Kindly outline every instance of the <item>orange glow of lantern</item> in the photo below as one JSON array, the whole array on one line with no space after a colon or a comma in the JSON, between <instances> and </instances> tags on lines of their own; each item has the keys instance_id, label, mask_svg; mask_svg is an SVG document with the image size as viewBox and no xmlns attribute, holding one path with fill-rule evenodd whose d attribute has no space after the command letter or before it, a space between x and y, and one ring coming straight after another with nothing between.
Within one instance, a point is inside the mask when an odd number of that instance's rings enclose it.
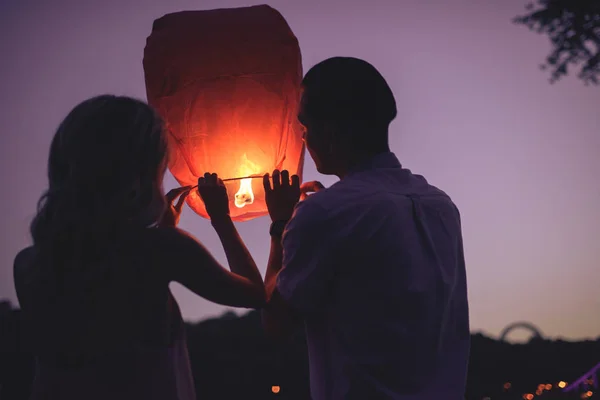
<instances>
[{"instance_id":1,"label":"orange glow of lantern","mask_svg":"<svg viewBox=\"0 0 600 400\"><path fill-rule=\"evenodd\" d=\"M301 55L297 39L280 13L268 6L254 6L241 8L201 11L185 11L166 15L155 21L144 52L144 68L148 101L164 119L168 130L169 170L181 186L196 185L198 177L207 172L217 172L222 179L260 176L275 169L285 169L301 178L304 159L304 146L301 129L297 118L302 76ZM243 221L266 215L267 211L261 179L246 178L225 181L230 203L230 211L233 221ZM206 209L195 190L187 199L188 205L198 214L207 218Z\"/></svg>"},{"instance_id":2,"label":"orange glow of lantern","mask_svg":"<svg viewBox=\"0 0 600 400\"><path fill-rule=\"evenodd\" d=\"M249 204L254 204L254 193L252 187L252 178L245 178L240 180L240 185L239 190L235 193L234 200L235 207L242 208ZM250 176L260 171L260 167L248 160L248 159L244 152L243 159L240 164L239 175L243 177L246 176Z\"/></svg>"}]
</instances>

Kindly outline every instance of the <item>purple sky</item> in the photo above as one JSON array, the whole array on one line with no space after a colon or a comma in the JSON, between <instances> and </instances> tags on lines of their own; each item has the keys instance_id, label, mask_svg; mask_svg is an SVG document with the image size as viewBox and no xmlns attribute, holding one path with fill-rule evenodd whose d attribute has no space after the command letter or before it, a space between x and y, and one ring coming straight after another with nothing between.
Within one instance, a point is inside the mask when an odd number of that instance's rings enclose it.
<instances>
[{"instance_id":1,"label":"purple sky","mask_svg":"<svg viewBox=\"0 0 600 400\"><path fill-rule=\"evenodd\" d=\"M596 208L600 203L600 87L587 88L573 77L552 86L538 66L549 49L548 39L511 24L510 17L523 12L525 0L356 0L268 1L283 14L300 41L305 71L320 60L337 55L357 56L373 63L388 80L397 98L399 114L391 129L391 145L405 166L422 175L451 195L462 211L473 329L497 335L504 326L519 319L533 322L548 336L571 338L596 337L600 334L600 267L600 213ZM45 172L49 142L59 122L76 103L91 96L108 92L146 99L141 55L153 20L169 12L262 4L249 1L124 0L50 1L0 0L0 119L4 126L0 144L1 198L0 297L16 301L12 278L12 262L17 251L29 243L28 227L38 198L47 184ZM264 218L237 225L263 273L268 254L268 220ZM196 320L220 314L225 308L210 303L173 284L173 289L187 319ZM209 223L186 209L180 226L195 235L224 263L224 253ZM306 180L319 179L328 186L335 179L319 176L309 158L304 171ZM170 175L165 182L168 189L177 185Z\"/></svg>"}]
</instances>

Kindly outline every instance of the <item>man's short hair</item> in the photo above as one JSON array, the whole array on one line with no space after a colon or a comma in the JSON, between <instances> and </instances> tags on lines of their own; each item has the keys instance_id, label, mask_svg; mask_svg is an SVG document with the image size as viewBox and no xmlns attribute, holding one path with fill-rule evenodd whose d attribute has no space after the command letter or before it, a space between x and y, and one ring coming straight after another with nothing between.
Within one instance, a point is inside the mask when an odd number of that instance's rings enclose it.
<instances>
[{"instance_id":1,"label":"man's short hair","mask_svg":"<svg viewBox=\"0 0 600 400\"><path fill-rule=\"evenodd\" d=\"M303 80L303 85L305 92L305 113L307 118L314 121L325 120L330 120L340 123L346 123L366 125L374 125L378 127L386 127L393 121L397 114L395 98L388 84L376 68L367 62L356 58L346 57L333 57L319 63L312 67L306 74Z\"/></svg>"}]
</instances>

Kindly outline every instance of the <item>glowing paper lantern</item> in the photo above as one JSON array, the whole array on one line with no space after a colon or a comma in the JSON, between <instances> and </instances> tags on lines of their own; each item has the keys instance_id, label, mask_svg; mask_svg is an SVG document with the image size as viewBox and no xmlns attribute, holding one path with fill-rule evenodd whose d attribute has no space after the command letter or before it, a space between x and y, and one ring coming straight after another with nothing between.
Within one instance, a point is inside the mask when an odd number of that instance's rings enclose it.
<instances>
[{"instance_id":1,"label":"glowing paper lantern","mask_svg":"<svg viewBox=\"0 0 600 400\"><path fill-rule=\"evenodd\" d=\"M263 174L277 168L302 176L304 145L297 115L302 75L301 56L298 42L282 15L268 5L243 8L202 11L186 11L166 15L155 21L144 52L144 67L148 101L165 120L169 135L169 170L181 185L196 185L198 177L206 172L217 172L221 178L236 178ZM231 215L234 220L243 221L267 214L261 178L225 181L229 196ZM187 198L188 205L199 215L207 217L203 203L195 191Z\"/></svg>"}]
</instances>

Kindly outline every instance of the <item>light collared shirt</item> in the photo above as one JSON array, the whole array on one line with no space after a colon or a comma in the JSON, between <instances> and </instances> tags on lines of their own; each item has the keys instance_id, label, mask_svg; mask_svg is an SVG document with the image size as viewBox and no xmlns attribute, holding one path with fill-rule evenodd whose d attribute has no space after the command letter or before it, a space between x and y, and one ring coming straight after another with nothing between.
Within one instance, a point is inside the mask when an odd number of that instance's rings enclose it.
<instances>
[{"instance_id":1,"label":"light collared shirt","mask_svg":"<svg viewBox=\"0 0 600 400\"><path fill-rule=\"evenodd\" d=\"M442 399L447 400L464 399L470 339L466 276L459 211L448 196L419 176L404 168L393 153L383 153L356 169L331 187L310 196L297 206L283 236L283 267L278 276L277 288L283 298L304 317L309 356L311 393L313 400L391 399L404 400Z\"/></svg>"}]
</instances>

